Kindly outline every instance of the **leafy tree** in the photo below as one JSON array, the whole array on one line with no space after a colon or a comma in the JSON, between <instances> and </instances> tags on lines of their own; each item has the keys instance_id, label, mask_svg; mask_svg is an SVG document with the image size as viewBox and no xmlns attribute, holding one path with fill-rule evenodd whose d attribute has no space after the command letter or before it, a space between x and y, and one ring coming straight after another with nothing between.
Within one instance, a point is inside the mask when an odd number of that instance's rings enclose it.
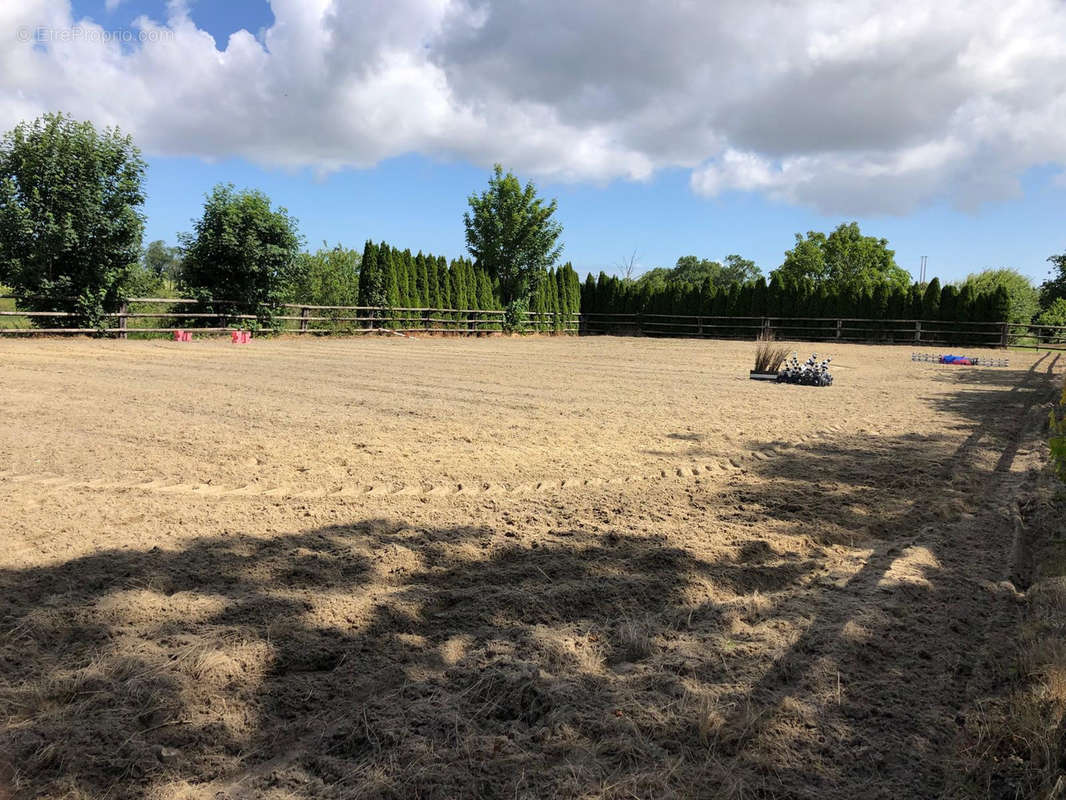
<instances>
[{"instance_id":1,"label":"leafy tree","mask_svg":"<svg viewBox=\"0 0 1066 800\"><path fill-rule=\"evenodd\" d=\"M688 284L702 284L707 278L713 281L721 279L722 266L719 262L706 259L700 259L693 255L679 257L674 268L668 271L663 271L662 276L667 285Z\"/></svg>"},{"instance_id":2,"label":"leafy tree","mask_svg":"<svg viewBox=\"0 0 1066 800\"><path fill-rule=\"evenodd\" d=\"M193 293L216 313L256 314L260 322L270 323L275 308L285 299L285 293L297 277L299 251L302 244L295 219L283 208L272 209L268 196L257 190L235 190L231 184L220 184L207 196L202 217L194 222L194 231L179 236L184 251L183 280Z\"/></svg>"},{"instance_id":3,"label":"leafy tree","mask_svg":"<svg viewBox=\"0 0 1066 800\"><path fill-rule=\"evenodd\" d=\"M301 253L291 282L284 293L288 302L330 306L355 305L359 303L359 286L361 255L355 250L347 249L340 245L330 248L323 242L323 247L314 253Z\"/></svg>"},{"instance_id":4,"label":"leafy tree","mask_svg":"<svg viewBox=\"0 0 1066 800\"><path fill-rule=\"evenodd\" d=\"M730 254L725 257L721 270L720 276L714 283L716 287L725 287L734 281L741 284L758 280L762 275L761 269L752 260L746 259L737 254Z\"/></svg>"},{"instance_id":5,"label":"leafy tree","mask_svg":"<svg viewBox=\"0 0 1066 800\"><path fill-rule=\"evenodd\" d=\"M1009 299L1008 306L1008 315L1003 321L1028 324L1040 310L1039 294L1028 277L1013 269L990 269L968 275L961 285L971 285L975 294L994 293L1000 286L1005 290Z\"/></svg>"},{"instance_id":6,"label":"leafy tree","mask_svg":"<svg viewBox=\"0 0 1066 800\"><path fill-rule=\"evenodd\" d=\"M761 271L754 262L735 254L726 257L724 266L721 262L690 255L680 257L672 269L660 267L647 271L636 280L637 287L647 287L654 292L663 291L669 287L680 286L703 286L708 280L717 288L724 288L734 282L742 284L755 281L761 276Z\"/></svg>"},{"instance_id":7,"label":"leafy tree","mask_svg":"<svg viewBox=\"0 0 1066 800\"><path fill-rule=\"evenodd\" d=\"M794 282L809 277L816 284L825 283L855 291L884 282L892 286L906 287L910 281L910 275L895 263L893 250L889 250L887 239L863 236L857 223L840 224L829 236L812 230L805 238L797 232L795 246L785 254L784 262L778 271L784 279Z\"/></svg>"},{"instance_id":8,"label":"leafy tree","mask_svg":"<svg viewBox=\"0 0 1066 800\"><path fill-rule=\"evenodd\" d=\"M104 315L118 310L126 291L125 287L140 256L144 220L141 212L145 164L131 138L110 127L99 133L90 122L75 122L69 115L47 114L30 123L20 123L0 140L0 282L11 286L19 308L35 311L59 310L76 316L47 320L49 325L102 327Z\"/></svg>"},{"instance_id":9,"label":"leafy tree","mask_svg":"<svg viewBox=\"0 0 1066 800\"><path fill-rule=\"evenodd\" d=\"M147 271L158 278L175 282L179 279L181 271L181 248L167 246L163 240L153 240L145 249L142 256L142 264Z\"/></svg>"},{"instance_id":10,"label":"leafy tree","mask_svg":"<svg viewBox=\"0 0 1066 800\"><path fill-rule=\"evenodd\" d=\"M563 227L552 218L558 206L555 200L546 204L537 194L533 183L529 182L523 187L511 172L504 174L501 165L496 164L487 190L479 195L473 194L467 199L471 210L464 214L467 246L477 265L499 281L504 303L530 296L547 269L554 265L562 250L558 242Z\"/></svg>"},{"instance_id":11,"label":"leafy tree","mask_svg":"<svg viewBox=\"0 0 1066 800\"><path fill-rule=\"evenodd\" d=\"M1066 253L1058 255L1052 255L1047 260L1055 267L1051 277L1040 286L1040 302L1042 307L1049 308L1057 298L1066 298Z\"/></svg>"},{"instance_id":12,"label":"leafy tree","mask_svg":"<svg viewBox=\"0 0 1066 800\"><path fill-rule=\"evenodd\" d=\"M1036 322L1041 325L1058 326L1066 326L1066 298L1062 297L1058 297L1037 317Z\"/></svg>"}]
</instances>

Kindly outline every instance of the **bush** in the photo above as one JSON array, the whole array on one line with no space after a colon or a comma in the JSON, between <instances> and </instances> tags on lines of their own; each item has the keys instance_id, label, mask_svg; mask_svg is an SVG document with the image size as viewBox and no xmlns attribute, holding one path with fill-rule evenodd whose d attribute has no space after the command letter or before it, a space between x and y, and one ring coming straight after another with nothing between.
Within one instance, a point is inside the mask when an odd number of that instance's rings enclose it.
<instances>
[{"instance_id":1,"label":"bush","mask_svg":"<svg viewBox=\"0 0 1066 800\"><path fill-rule=\"evenodd\" d=\"M529 310L528 301L524 296L513 300L506 305L503 321L503 327L505 331L521 333L526 330L527 315Z\"/></svg>"}]
</instances>

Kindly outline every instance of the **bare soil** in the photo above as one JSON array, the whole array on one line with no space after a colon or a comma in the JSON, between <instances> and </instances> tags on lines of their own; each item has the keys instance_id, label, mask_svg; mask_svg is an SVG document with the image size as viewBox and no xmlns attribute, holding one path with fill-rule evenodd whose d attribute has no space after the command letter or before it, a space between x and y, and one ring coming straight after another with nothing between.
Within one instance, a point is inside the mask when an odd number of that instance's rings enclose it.
<instances>
[{"instance_id":1,"label":"bare soil","mask_svg":"<svg viewBox=\"0 0 1066 800\"><path fill-rule=\"evenodd\" d=\"M862 797L1013 796L1009 785L973 788L973 718L999 687L1022 611L1021 566L1012 499L1043 459L1041 422L1066 365L1056 354L1012 354L1009 369L912 364L908 347L797 345L834 356L835 385L825 389L748 381L755 344L606 338L277 340L249 344L0 339L0 796L61 798Z\"/></svg>"}]
</instances>

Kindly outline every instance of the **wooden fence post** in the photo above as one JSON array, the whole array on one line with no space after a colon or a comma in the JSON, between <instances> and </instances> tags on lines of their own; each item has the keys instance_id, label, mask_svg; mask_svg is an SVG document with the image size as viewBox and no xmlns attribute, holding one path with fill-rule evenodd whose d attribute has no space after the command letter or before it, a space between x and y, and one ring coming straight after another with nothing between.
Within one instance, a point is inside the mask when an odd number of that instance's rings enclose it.
<instances>
[{"instance_id":1,"label":"wooden fence post","mask_svg":"<svg viewBox=\"0 0 1066 800\"><path fill-rule=\"evenodd\" d=\"M129 308L128 303L124 302L120 305L119 314L119 326L120 332L118 335L120 339L128 339L127 326L127 316Z\"/></svg>"},{"instance_id":2,"label":"wooden fence post","mask_svg":"<svg viewBox=\"0 0 1066 800\"><path fill-rule=\"evenodd\" d=\"M1009 323L1007 322L1002 323L1001 346L1003 348L1007 348L1009 340Z\"/></svg>"},{"instance_id":3,"label":"wooden fence post","mask_svg":"<svg viewBox=\"0 0 1066 800\"><path fill-rule=\"evenodd\" d=\"M308 329L308 317L310 312L310 308L306 307L301 307L300 332L306 332Z\"/></svg>"},{"instance_id":4,"label":"wooden fence post","mask_svg":"<svg viewBox=\"0 0 1066 800\"><path fill-rule=\"evenodd\" d=\"M836 338L841 340L842 334L843 320L838 319L836 322Z\"/></svg>"},{"instance_id":5,"label":"wooden fence post","mask_svg":"<svg viewBox=\"0 0 1066 800\"><path fill-rule=\"evenodd\" d=\"M921 340L921 321L915 321L915 325L914 344L920 344Z\"/></svg>"}]
</instances>

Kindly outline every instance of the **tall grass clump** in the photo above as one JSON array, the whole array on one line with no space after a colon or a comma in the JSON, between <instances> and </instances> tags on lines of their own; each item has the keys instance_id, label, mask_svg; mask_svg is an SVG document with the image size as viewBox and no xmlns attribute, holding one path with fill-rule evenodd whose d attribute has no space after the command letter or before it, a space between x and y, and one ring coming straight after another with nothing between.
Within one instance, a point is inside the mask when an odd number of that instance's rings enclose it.
<instances>
[{"instance_id":1,"label":"tall grass clump","mask_svg":"<svg viewBox=\"0 0 1066 800\"><path fill-rule=\"evenodd\" d=\"M757 342L754 372L764 374L777 373L789 352L788 347L774 342L772 333L761 334Z\"/></svg>"}]
</instances>

